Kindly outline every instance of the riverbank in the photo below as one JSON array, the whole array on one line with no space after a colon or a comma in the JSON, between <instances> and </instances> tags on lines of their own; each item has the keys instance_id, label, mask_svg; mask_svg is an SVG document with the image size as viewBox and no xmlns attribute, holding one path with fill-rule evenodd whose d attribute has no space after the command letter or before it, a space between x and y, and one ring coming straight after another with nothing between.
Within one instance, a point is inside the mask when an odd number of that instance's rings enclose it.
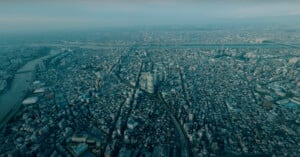
<instances>
[{"instance_id":1,"label":"riverbank","mask_svg":"<svg viewBox=\"0 0 300 157\"><path fill-rule=\"evenodd\" d=\"M17 112L20 109L22 100L24 99L27 93L27 91L33 81L35 77L35 73L36 67L38 64L44 60L59 54L59 52L55 51L52 50L48 55L32 60L27 63L17 71L13 80L12 79L11 87L6 92L1 95L0 96L0 128L2 128Z\"/></svg>"}]
</instances>

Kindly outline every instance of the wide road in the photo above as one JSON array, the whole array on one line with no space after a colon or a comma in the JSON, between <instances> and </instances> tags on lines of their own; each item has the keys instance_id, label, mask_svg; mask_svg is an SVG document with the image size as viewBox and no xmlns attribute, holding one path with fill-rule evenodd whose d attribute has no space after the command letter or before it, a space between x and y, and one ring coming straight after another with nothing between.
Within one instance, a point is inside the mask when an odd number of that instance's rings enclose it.
<instances>
[{"instance_id":1,"label":"wide road","mask_svg":"<svg viewBox=\"0 0 300 157\"><path fill-rule=\"evenodd\" d=\"M20 107L21 103L25 96L28 88L33 81L35 74L35 69L37 65L45 59L49 58L59 53L55 51L51 51L50 54L40 58L30 61L22 67L16 72L10 88L4 93L0 95L0 122L1 122L0 126L2 127L18 109Z\"/></svg>"},{"instance_id":2,"label":"wide road","mask_svg":"<svg viewBox=\"0 0 300 157\"><path fill-rule=\"evenodd\" d=\"M162 104L164 106L172 121L172 122L174 125L179 137L178 138L180 145L180 156L183 157L189 157L191 155L189 146L189 142L185 134L183 129L171 111L169 106L162 96L163 95L159 92L157 92L156 95L158 99Z\"/></svg>"}]
</instances>

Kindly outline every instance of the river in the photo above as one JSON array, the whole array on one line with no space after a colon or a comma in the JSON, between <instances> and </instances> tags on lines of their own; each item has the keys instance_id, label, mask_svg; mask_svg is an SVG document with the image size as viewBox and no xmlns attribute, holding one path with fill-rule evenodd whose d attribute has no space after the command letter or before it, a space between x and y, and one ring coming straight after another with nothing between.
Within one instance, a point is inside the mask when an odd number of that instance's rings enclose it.
<instances>
[{"instance_id":1,"label":"river","mask_svg":"<svg viewBox=\"0 0 300 157\"><path fill-rule=\"evenodd\" d=\"M27 63L17 71L11 84L10 88L4 93L0 95L0 118L1 126L8 121L13 114L18 110L21 104L21 103L25 96L29 87L32 83L35 77L35 70L37 65L44 60L58 54L59 53L55 51L51 51L48 55L32 60Z\"/></svg>"}]
</instances>

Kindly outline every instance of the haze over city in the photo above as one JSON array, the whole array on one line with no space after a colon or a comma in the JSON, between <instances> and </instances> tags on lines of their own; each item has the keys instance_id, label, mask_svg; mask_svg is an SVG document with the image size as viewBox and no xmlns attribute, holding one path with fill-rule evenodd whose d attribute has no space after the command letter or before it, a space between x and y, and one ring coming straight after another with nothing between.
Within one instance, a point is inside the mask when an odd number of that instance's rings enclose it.
<instances>
[{"instance_id":1,"label":"haze over city","mask_svg":"<svg viewBox=\"0 0 300 157\"><path fill-rule=\"evenodd\" d=\"M186 1L170 0L160 1L156 0L152 1L137 1L133 0L121 1L110 1L98 0L81 1L77 0L71 1L66 0L62 1L40 1L32 0L22 1L17 0L13 1L1 1L0 12L1 32L10 31L53 30L62 29L108 27L141 26L174 25L188 25L223 24L238 24L247 23L248 20L258 24L274 23L278 24L293 23L299 23L299 18L300 12L298 7L300 2L295 0L279 1L260 0L248 1L231 0L219 1L215 0L195 1L190 0Z\"/></svg>"},{"instance_id":2,"label":"haze over city","mask_svg":"<svg viewBox=\"0 0 300 157\"><path fill-rule=\"evenodd\" d=\"M254 157L298 157L300 153L300 10L300 0L280 0L189 0L185 1L173 0L118 0L114 1L102 0L55 0L51 1L33 0L1 0L0 5L0 157L62 157Z\"/></svg>"}]
</instances>

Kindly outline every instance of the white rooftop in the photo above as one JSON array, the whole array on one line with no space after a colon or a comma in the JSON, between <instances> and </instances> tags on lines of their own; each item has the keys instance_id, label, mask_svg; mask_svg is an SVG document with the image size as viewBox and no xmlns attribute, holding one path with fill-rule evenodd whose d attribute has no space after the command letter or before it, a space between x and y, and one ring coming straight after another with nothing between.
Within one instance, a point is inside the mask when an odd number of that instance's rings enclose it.
<instances>
[{"instance_id":1,"label":"white rooftop","mask_svg":"<svg viewBox=\"0 0 300 157\"><path fill-rule=\"evenodd\" d=\"M41 82L37 80L32 83L34 84L40 84Z\"/></svg>"},{"instance_id":2,"label":"white rooftop","mask_svg":"<svg viewBox=\"0 0 300 157\"><path fill-rule=\"evenodd\" d=\"M23 100L22 104L26 105L30 104L34 104L37 103L38 99L38 97L30 97L26 98L25 100Z\"/></svg>"},{"instance_id":3,"label":"white rooftop","mask_svg":"<svg viewBox=\"0 0 300 157\"><path fill-rule=\"evenodd\" d=\"M45 92L45 89L43 88L39 88L33 91L35 92L32 93L41 93Z\"/></svg>"}]
</instances>

